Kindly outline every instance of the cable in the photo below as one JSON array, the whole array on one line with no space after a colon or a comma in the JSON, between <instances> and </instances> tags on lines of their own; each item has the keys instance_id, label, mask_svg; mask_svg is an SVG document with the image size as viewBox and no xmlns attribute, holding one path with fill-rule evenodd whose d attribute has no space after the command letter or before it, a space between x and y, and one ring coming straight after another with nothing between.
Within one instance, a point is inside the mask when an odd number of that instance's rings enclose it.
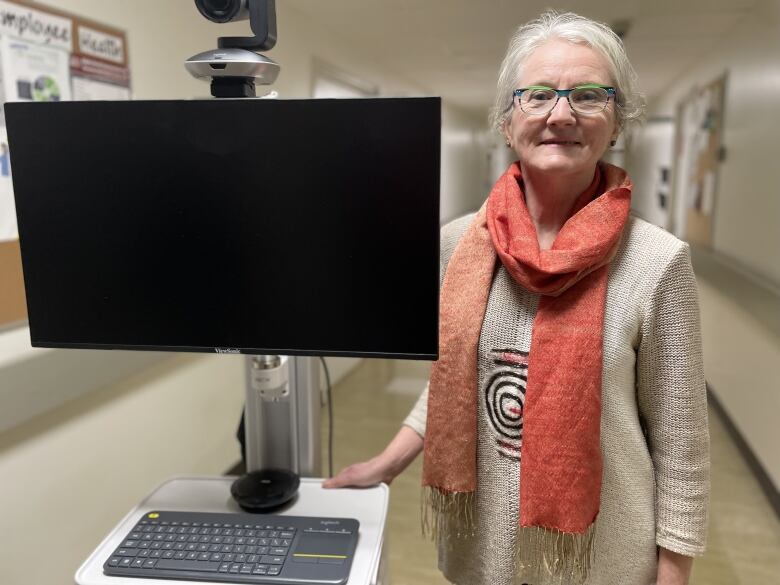
<instances>
[{"instance_id":1,"label":"cable","mask_svg":"<svg viewBox=\"0 0 780 585\"><path fill-rule=\"evenodd\" d=\"M333 416L332 401L331 384L328 366L324 358L320 356L321 361L325 372L327 387L328 424L328 478L333 477Z\"/></svg>"}]
</instances>

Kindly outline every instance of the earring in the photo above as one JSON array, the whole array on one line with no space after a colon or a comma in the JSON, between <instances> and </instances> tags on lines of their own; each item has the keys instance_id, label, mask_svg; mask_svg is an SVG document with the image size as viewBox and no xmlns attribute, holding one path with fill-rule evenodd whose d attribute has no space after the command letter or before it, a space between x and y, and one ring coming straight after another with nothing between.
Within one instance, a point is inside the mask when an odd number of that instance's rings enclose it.
<instances>
[{"instance_id":1,"label":"earring","mask_svg":"<svg viewBox=\"0 0 780 585\"><path fill-rule=\"evenodd\" d=\"M511 143L508 139L505 143L508 148L511 148Z\"/></svg>"},{"instance_id":2,"label":"earring","mask_svg":"<svg viewBox=\"0 0 780 585\"><path fill-rule=\"evenodd\" d=\"M610 143L610 146L613 147L616 145L616 140L612 140Z\"/></svg>"}]
</instances>

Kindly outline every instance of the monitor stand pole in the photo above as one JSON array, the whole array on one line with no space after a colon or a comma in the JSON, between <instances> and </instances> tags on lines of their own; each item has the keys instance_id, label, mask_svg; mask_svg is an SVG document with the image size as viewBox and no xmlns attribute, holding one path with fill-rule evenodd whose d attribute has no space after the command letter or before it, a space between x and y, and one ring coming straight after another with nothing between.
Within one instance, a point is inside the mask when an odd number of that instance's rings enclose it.
<instances>
[{"instance_id":1,"label":"monitor stand pole","mask_svg":"<svg viewBox=\"0 0 780 585\"><path fill-rule=\"evenodd\" d=\"M273 468L289 469L303 477L322 477L320 373L319 358L266 355L246 357L246 418L245 423L247 472Z\"/></svg>"}]
</instances>

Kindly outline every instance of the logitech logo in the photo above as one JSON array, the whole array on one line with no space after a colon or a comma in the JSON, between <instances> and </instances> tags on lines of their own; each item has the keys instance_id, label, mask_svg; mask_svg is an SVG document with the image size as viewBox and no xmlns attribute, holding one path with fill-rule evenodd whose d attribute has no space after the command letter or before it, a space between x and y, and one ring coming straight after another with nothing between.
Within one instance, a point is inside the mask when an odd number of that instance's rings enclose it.
<instances>
[{"instance_id":1,"label":"logitech logo","mask_svg":"<svg viewBox=\"0 0 780 585\"><path fill-rule=\"evenodd\" d=\"M332 520L321 520L320 523L325 526L332 525L339 525L340 523L340 521Z\"/></svg>"},{"instance_id":2,"label":"logitech logo","mask_svg":"<svg viewBox=\"0 0 780 585\"><path fill-rule=\"evenodd\" d=\"M240 354L242 350L235 348L214 348L216 353L221 354Z\"/></svg>"}]
</instances>

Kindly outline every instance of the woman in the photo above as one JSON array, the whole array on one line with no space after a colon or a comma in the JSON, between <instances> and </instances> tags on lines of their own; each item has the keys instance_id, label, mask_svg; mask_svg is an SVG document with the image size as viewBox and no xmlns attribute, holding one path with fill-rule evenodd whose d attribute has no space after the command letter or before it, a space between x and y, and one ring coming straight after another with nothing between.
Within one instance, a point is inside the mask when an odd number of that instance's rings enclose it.
<instances>
[{"instance_id":1,"label":"woman","mask_svg":"<svg viewBox=\"0 0 780 585\"><path fill-rule=\"evenodd\" d=\"M686 245L664 231L629 215L631 182L623 170L599 161L626 125L642 117L642 102L634 87L634 75L619 39L605 26L575 15L549 13L517 29L502 65L493 122L519 158L497 182L480 212L443 227L440 338L440 359L434 364L428 388L396 437L380 456L345 469L325 487L389 482L423 450L428 528L439 541L440 567L447 579L459 585L577 583L626 585L687 584L693 556L703 553L706 529L709 470L707 420L695 284Z\"/></svg>"}]
</instances>

